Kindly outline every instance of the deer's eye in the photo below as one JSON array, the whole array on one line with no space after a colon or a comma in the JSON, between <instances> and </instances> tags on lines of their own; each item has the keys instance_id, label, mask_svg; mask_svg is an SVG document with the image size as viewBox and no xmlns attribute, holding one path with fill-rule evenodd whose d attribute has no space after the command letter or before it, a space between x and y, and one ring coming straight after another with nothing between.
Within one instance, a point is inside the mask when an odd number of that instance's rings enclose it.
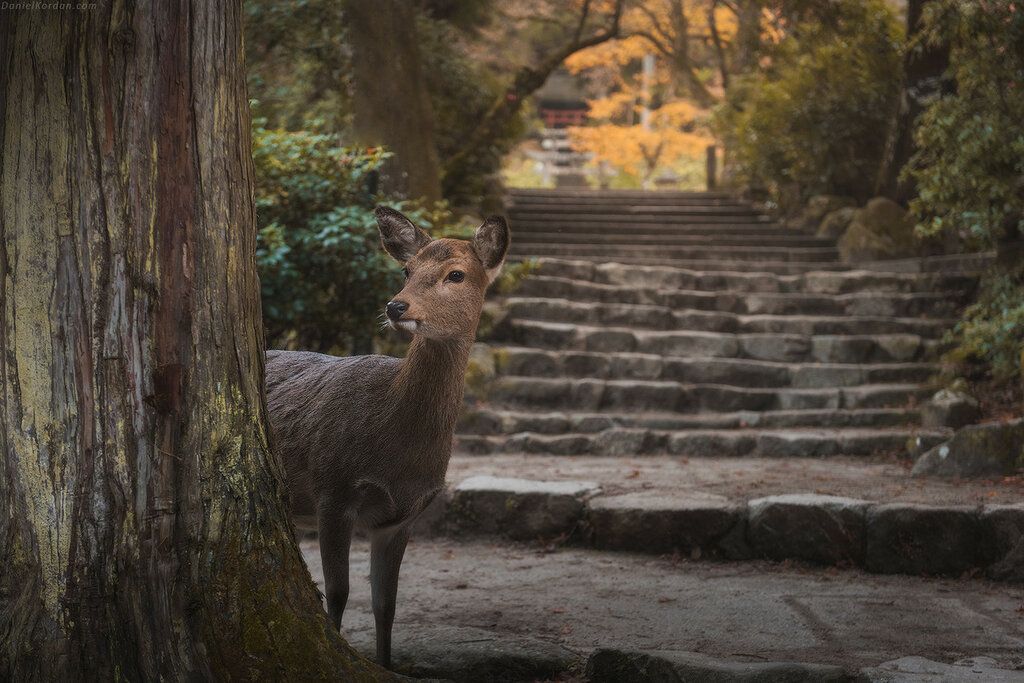
<instances>
[{"instance_id":1,"label":"deer's eye","mask_svg":"<svg viewBox=\"0 0 1024 683\"><path fill-rule=\"evenodd\" d=\"M403 268L402 272L407 280L410 274L408 268Z\"/></svg>"},{"instance_id":2,"label":"deer's eye","mask_svg":"<svg viewBox=\"0 0 1024 683\"><path fill-rule=\"evenodd\" d=\"M458 283L464 281L465 274L461 271L456 270L451 272L446 276L446 280L454 283Z\"/></svg>"}]
</instances>

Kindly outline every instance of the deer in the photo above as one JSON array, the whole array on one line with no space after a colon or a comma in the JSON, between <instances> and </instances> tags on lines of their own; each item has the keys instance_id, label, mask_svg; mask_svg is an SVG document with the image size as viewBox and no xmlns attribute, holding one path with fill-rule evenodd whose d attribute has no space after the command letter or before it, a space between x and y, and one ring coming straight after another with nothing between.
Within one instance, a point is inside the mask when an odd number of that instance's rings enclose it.
<instances>
[{"instance_id":1,"label":"deer","mask_svg":"<svg viewBox=\"0 0 1024 683\"><path fill-rule=\"evenodd\" d=\"M387 325L412 336L405 358L377 355L339 357L304 351L268 351L266 357L266 389L272 436L282 462L293 519L316 519L329 619L339 631L349 594L349 552L354 530L366 532L370 543L370 579L378 664L390 669L392 628L395 615L399 573L414 520L443 490L457 419L461 410L466 369L482 311L486 290L499 274L510 245L510 229L502 217L489 217L477 228L471 240L433 239L399 211L379 205L375 210L383 250L403 266L405 285L383 309Z\"/></svg>"}]
</instances>

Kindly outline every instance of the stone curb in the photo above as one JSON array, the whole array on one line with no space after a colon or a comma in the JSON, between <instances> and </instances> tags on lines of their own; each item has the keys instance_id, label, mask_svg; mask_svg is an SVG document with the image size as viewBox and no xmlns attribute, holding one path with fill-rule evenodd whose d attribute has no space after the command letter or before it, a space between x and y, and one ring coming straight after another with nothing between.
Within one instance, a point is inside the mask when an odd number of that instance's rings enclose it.
<instances>
[{"instance_id":1,"label":"stone curb","mask_svg":"<svg viewBox=\"0 0 1024 683\"><path fill-rule=\"evenodd\" d=\"M692 558L797 560L829 566L860 567L873 573L954 576L980 570L992 580L1024 582L1024 504L975 507L885 503L814 494L779 495L738 502L718 496L674 496L648 491L603 494L598 484L591 482L548 482L473 476L436 500L419 524L419 532L457 536L490 535L524 541L567 542L603 550L659 554L679 553Z\"/></svg>"}]
</instances>

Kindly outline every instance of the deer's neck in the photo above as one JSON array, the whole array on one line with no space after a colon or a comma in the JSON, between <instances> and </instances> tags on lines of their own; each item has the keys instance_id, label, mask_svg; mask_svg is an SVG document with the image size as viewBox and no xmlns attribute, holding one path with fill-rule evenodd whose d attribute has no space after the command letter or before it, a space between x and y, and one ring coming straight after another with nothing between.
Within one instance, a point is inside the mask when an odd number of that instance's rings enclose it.
<instances>
[{"instance_id":1,"label":"deer's neck","mask_svg":"<svg viewBox=\"0 0 1024 683\"><path fill-rule=\"evenodd\" d=\"M429 448L435 444L447 451L461 407L464 388L464 378L473 341L442 341L430 340L415 336L396 376L392 388L396 398L395 427L410 439Z\"/></svg>"}]
</instances>

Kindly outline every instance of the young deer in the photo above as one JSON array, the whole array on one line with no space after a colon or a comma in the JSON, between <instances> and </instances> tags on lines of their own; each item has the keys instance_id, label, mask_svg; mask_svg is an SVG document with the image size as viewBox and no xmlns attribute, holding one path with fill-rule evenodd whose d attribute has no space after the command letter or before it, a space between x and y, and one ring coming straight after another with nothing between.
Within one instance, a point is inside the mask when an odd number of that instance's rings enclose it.
<instances>
[{"instance_id":1,"label":"young deer","mask_svg":"<svg viewBox=\"0 0 1024 683\"><path fill-rule=\"evenodd\" d=\"M488 218L477 230L472 240L433 239L397 211L380 206L375 210L384 249L405 267L406 283L385 309L389 325L414 335L405 359L376 355L340 358L311 352L268 351L266 393L277 450L283 461L294 515L317 517L329 617L339 629L349 593L349 549L354 526L367 530L371 545L370 574L378 662L388 668L399 571L413 521L443 488L456 421L462 403L465 372L487 289L499 272L510 242L509 229L501 217Z\"/></svg>"}]
</instances>

